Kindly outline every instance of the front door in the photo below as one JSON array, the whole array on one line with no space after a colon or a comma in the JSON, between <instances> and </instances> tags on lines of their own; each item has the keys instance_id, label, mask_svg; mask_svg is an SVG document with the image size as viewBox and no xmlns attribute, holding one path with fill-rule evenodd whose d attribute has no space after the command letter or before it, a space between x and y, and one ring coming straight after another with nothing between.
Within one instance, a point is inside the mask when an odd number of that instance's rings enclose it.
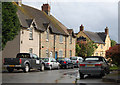
<instances>
[{"instance_id":1,"label":"front door","mask_svg":"<svg viewBox=\"0 0 120 85\"><path fill-rule=\"evenodd\" d=\"M57 59L57 50L55 53L55 59Z\"/></svg>"}]
</instances>

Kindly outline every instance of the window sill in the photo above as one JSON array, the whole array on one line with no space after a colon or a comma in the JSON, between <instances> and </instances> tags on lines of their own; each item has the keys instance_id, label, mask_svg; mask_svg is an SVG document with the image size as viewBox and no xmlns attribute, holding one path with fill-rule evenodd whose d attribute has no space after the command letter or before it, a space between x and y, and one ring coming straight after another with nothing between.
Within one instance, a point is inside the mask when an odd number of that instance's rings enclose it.
<instances>
[{"instance_id":1,"label":"window sill","mask_svg":"<svg viewBox=\"0 0 120 85\"><path fill-rule=\"evenodd\" d=\"M59 42L59 44L63 44L63 42Z\"/></svg>"},{"instance_id":2,"label":"window sill","mask_svg":"<svg viewBox=\"0 0 120 85\"><path fill-rule=\"evenodd\" d=\"M30 39L28 40L32 40L34 39Z\"/></svg>"},{"instance_id":3,"label":"window sill","mask_svg":"<svg viewBox=\"0 0 120 85\"><path fill-rule=\"evenodd\" d=\"M47 40L46 38L46 42L49 42L48 38Z\"/></svg>"}]
</instances>

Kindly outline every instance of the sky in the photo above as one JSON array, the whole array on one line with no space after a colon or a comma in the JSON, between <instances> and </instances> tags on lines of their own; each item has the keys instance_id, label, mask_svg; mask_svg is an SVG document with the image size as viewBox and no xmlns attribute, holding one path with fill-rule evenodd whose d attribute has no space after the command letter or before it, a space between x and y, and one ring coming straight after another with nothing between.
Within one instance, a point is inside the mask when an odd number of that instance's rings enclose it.
<instances>
[{"instance_id":1,"label":"sky","mask_svg":"<svg viewBox=\"0 0 120 85\"><path fill-rule=\"evenodd\" d=\"M79 32L79 28L82 23L84 27L84 30L88 31L97 32L104 32L104 30L106 27L106 25L109 29L110 38L118 42L118 0L22 0L22 3L26 5L28 5L41 10L41 8L42 4L49 3L51 7L51 11L50 13L62 23L68 28L71 29L73 29L75 33Z\"/></svg>"}]
</instances>

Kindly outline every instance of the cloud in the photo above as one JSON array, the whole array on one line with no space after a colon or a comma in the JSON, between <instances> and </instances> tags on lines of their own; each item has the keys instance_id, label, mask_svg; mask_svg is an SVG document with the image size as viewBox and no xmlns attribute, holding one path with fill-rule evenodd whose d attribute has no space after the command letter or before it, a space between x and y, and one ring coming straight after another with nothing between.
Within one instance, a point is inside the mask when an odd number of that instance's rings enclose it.
<instances>
[{"instance_id":1,"label":"cloud","mask_svg":"<svg viewBox=\"0 0 120 85\"><path fill-rule=\"evenodd\" d=\"M117 41L118 41L118 6L117 2L57 2L57 1L53 3L50 3L51 7L51 14L53 15L66 26L69 28L75 29L73 30L76 32L80 31L79 30L79 26L82 24L84 25L85 29L86 30L96 32L104 32L105 27L108 26L109 28L109 33L111 38ZM35 7L39 9L41 9L41 7L44 2L38 2L40 3L34 2L35 3L31 2L33 3L27 3L27 4Z\"/></svg>"}]
</instances>

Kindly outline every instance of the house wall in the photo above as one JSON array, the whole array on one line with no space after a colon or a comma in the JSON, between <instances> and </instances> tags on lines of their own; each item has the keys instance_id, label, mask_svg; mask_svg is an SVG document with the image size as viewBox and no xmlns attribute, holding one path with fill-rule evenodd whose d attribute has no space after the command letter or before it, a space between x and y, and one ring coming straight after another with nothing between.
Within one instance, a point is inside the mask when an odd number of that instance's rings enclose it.
<instances>
[{"instance_id":1,"label":"house wall","mask_svg":"<svg viewBox=\"0 0 120 85\"><path fill-rule=\"evenodd\" d=\"M2 52L2 58L15 58L18 52L19 54L20 50L20 31L17 36L16 34L16 36L12 41L8 41L3 51Z\"/></svg>"},{"instance_id":2,"label":"house wall","mask_svg":"<svg viewBox=\"0 0 120 85\"><path fill-rule=\"evenodd\" d=\"M70 38L71 34L68 38L67 36L67 55L66 53L67 57L71 58L69 57L75 56L75 50L76 42L76 38L73 38L72 36L72 43L70 43ZM72 52L72 56L70 56L70 49Z\"/></svg>"},{"instance_id":3,"label":"house wall","mask_svg":"<svg viewBox=\"0 0 120 85\"><path fill-rule=\"evenodd\" d=\"M54 44L54 35L52 33L51 35L49 30L48 28L49 35L49 39L47 41L46 36L47 38L47 32L46 31L42 33L41 34L41 57L47 57L47 53L46 55L47 51L45 50L48 50L48 57L50 57L50 54L51 52L53 57L53 53L54 49L53 50Z\"/></svg>"},{"instance_id":4,"label":"house wall","mask_svg":"<svg viewBox=\"0 0 120 85\"><path fill-rule=\"evenodd\" d=\"M29 28L27 29L21 29L20 36L20 52L23 53L29 53L29 49L32 48L33 50L32 54L33 53L34 53L38 55L39 57L39 33L41 33L37 31L33 28L32 24L31 26L33 29L33 40L29 40Z\"/></svg>"},{"instance_id":5,"label":"house wall","mask_svg":"<svg viewBox=\"0 0 120 85\"><path fill-rule=\"evenodd\" d=\"M109 35L106 36L105 44L100 44L96 43L96 44L98 47L94 52L93 56L101 56L105 57L106 50L107 50L111 47L111 43ZM78 38L81 36L86 37L88 41L89 40L91 40L82 32L84 31L80 31L77 35L77 39ZM101 45L102 45L102 46L101 47Z\"/></svg>"},{"instance_id":6,"label":"house wall","mask_svg":"<svg viewBox=\"0 0 120 85\"><path fill-rule=\"evenodd\" d=\"M94 54L95 56L97 52L99 57L100 56L106 57L105 53L106 55L106 50L108 50L111 46L111 41L109 35L106 36L105 44L100 44L98 44L98 48L95 50ZM101 49L101 45L104 47L102 48Z\"/></svg>"},{"instance_id":7,"label":"house wall","mask_svg":"<svg viewBox=\"0 0 120 85\"><path fill-rule=\"evenodd\" d=\"M71 41L69 41L70 39L70 35L69 37L65 36L63 36L63 41L61 44L60 40L60 36L62 35L53 34L52 35L49 30L48 28L49 34L49 40L46 40L47 34L47 32L46 31L42 33L41 34L41 57L47 57L47 53L49 58L52 52L52 56L55 57L55 52L57 52L57 57L60 57L59 54L60 51L64 52L63 53L62 57L70 57L69 54L70 54L70 50L72 50L72 56L75 56L75 50L76 38L73 38L72 40L72 44L68 43ZM54 41L54 35L56 36L55 40L55 44ZM48 50L48 54L47 51L46 50ZM55 46L55 51L54 49ZM66 50L66 55L65 53ZM66 37L66 41L65 39Z\"/></svg>"}]
</instances>

